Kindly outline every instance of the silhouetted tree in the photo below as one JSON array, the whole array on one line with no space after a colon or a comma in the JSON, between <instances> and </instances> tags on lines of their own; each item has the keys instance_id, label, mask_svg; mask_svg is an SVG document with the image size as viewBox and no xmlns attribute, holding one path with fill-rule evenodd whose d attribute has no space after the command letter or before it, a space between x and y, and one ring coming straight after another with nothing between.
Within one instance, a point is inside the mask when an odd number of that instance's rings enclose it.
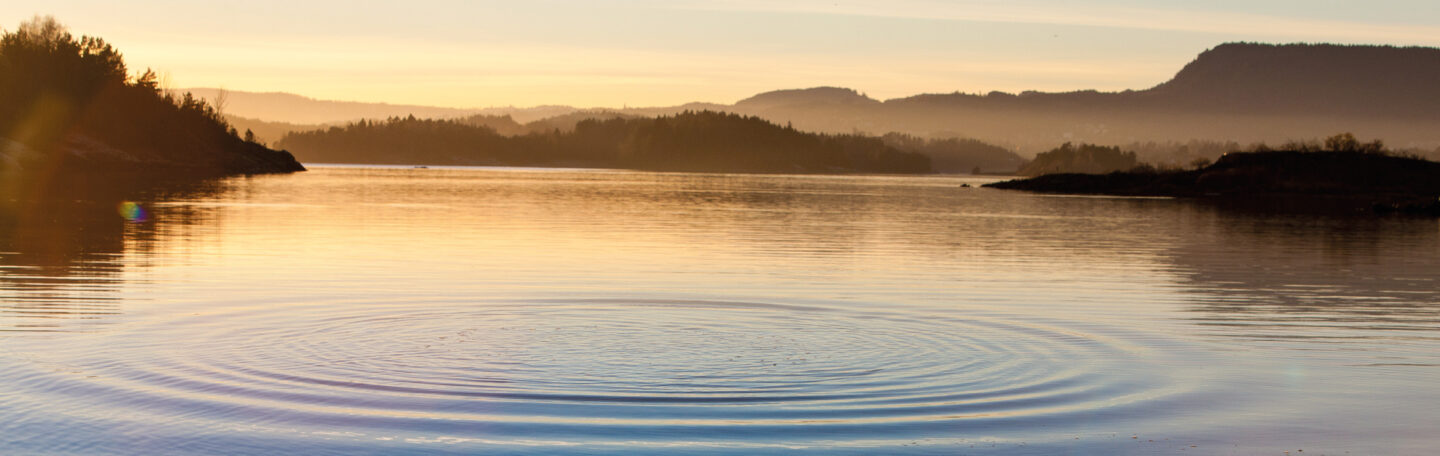
<instances>
[{"instance_id":1,"label":"silhouetted tree","mask_svg":"<svg viewBox=\"0 0 1440 456\"><path fill-rule=\"evenodd\" d=\"M224 110L228 102L228 91L223 88L221 88L216 91L214 98L209 102L213 106L216 116L220 118L224 118Z\"/></svg>"},{"instance_id":2,"label":"silhouetted tree","mask_svg":"<svg viewBox=\"0 0 1440 456\"><path fill-rule=\"evenodd\" d=\"M1350 152L1359 150L1359 142L1352 134L1347 132L1347 133L1338 134L1325 139L1324 143L1327 150L1338 152Z\"/></svg>"},{"instance_id":3,"label":"silhouetted tree","mask_svg":"<svg viewBox=\"0 0 1440 456\"><path fill-rule=\"evenodd\" d=\"M159 76L151 69L147 68L143 74L137 77L134 83L136 87L149 90L157 94L161 92L159 85Z\"/></svg>"},{"instance_id":4,"label":"silhouetted tree","mask_svg":"<svg viewBox=\"0 0 1440 456\"><path fill-rule=\"evenodd\" d=\"M1120 146L1122 150L1135 151L1138 161L1150 163L1163 168L1177 168L1192 166L1201 159L1207 159L1212 162L1227 153L1242 150L1242 145L1234 141L1200 140L1196 139L1185 141L1158 141L1134 142Z\"/></svg>"},{"instance_id":5,"label":"silhouetted tree","mask_svg":"<svg viewBox=\"0 0 1440 456\"><path fill-rule=\"evenodd\" d=\"M1134 152L1124 152L1118 147L1110 147L1088 144L1075 145L1068 142L1057 148L1038 154L1035 159L1020 169L1019 174L1029 176L1058 173L1079 173L1098 174L1135 169L1139 165ZM1151 165L1150 170L1155 170Z\"/></svg>"},{"instance_id":6,"label":"silhouetted tree","mask_svg":"<svg viewBox=\"0 0 1440 456\"><path fill-rule=\"evenodd\" d=\"M1347 152L1381 154L1385 152L1384 143L1379 139L1366 143L1362 143L1352 134L1347 132L1329 137L1324 140L1325 149L1334 152Z\"/></svg>"}]
</instances>

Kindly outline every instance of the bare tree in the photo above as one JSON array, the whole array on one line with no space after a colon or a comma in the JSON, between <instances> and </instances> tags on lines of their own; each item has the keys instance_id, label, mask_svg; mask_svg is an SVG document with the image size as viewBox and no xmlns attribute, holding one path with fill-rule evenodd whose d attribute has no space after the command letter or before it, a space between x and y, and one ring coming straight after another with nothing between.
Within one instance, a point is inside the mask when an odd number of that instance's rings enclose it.
<instances>
[{"instance_id":1,"label":"bare tree","mask_svg":"<svg viewBox=\"0 0 1440 456\"><path fill-rule=\"evenodd\" d=\"M1354 152L1360 150L1360 144L1353 134L1347 132L1329 137L1324 140L1325 148L1330 151L1337 152Z\"/></svg>"},{"instance_id":2,"label":"bare tree","mask_svg":"<svg viewBox=\"0 0 1440 456\"><path fill-rule=\"evenodd\" d=\"M172 97L176 96L173 84L171 74L169 71L163 70L158 75L156 86L161 94Z\"/></svg>"},{"instance_id":3,"label":"bare tree","mask_svg":"<svg viewBox=\"0 0 1440 456\"><path fill-rule=\"evenodd\" d=\"M228 99L228 91L223 87L217 88L217 90L211 102L218 118L224 118L224 112Z\"/></svg>"}]
</instances>

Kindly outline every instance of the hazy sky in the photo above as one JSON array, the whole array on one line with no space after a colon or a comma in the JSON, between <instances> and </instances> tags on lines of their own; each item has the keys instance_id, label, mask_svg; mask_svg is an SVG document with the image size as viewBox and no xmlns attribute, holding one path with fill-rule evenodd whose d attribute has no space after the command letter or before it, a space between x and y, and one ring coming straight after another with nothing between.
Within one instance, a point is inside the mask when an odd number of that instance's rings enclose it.
<instances>
[{"instance_id":1,"label":"hazy sky","mask_svg":"<svg viewBox=\"0 0 1440 456\"><path fill-rule=\"evenodd\" d=\"M0 27L10 29L35 14L52 14L75 33L101 36L121 48L133 70L151 67L168 72L175 87L222 86L232 90L293 92L317 98L462 107L555 104L583 106L655 106L697 101L730 103L762 91L820 86L847 86L881 99L928 93L1040 90L1048 91L1144 89L1164 81L1201 51L1227 41L1322 42L1440 46L1440 2L1429 0L1209 0L1204 2L1161 0L1102 0L1086 2L1051 0L707 0L517 1L411 0L407 1L327 0L173 1L51 0L24 5L14 0L0 0Z\"/></svg>"}]
</instances>

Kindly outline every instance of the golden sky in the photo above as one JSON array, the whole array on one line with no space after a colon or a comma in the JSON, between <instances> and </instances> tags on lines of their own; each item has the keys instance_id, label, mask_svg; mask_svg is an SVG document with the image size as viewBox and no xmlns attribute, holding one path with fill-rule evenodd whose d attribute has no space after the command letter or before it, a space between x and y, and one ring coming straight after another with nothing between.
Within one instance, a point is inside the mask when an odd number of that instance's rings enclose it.
<instances>
[{"instance_id":1,"label":"golden sky","mask_svg":"<svg viewBox=\"0 0 1440 456\"><path fill-rule=\"evenodd\" d=\"M56 0L26 8L6 8L1 24L8 29L36 14L52 14L76 33L101 36L122 49L132 69L155 68L169 74L172 87L223 87L231 90L292 92L316 98L460 107L561 104L585 107L660 106L696 101L730 103L762 91L820 86L847 86L881 99L925 93L1144 89L1164 81L1201 51L1227 41L1351 43L1440 46L1440 2L1411 0L1369 1L1215 1L1207 2L1103 0L1089 2L937 0L844 1L675 0L490 2L461 0L248 2Z\"/></svg>"}]
</instances>

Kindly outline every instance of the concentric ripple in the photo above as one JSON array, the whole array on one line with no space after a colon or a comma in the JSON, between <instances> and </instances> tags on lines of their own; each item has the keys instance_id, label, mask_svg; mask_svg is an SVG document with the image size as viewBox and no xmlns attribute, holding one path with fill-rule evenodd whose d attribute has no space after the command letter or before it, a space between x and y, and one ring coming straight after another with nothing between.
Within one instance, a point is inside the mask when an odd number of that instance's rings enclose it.
<instances>
[{"instance_id":1,"label":"concentric ripple","mask_svg":"<svg viewBox=\"0 0 1440 456\"><path fill-rule=\"evenodd\" d=\"M838 308L721 301L570 299L566 300L356 302L274 306L183 316L138 331L116 357L132 361L105 365L90 373L105 380L82 386L110 390L85 392L139 403L128 408L203 417L227 425L315 425L343 423L347 428L484 437L607 435L607 429L680 429L689 436L736 431L785 436L831 436L847 429L878 435L938 428L958 421L979 425L1020 418L1032 423L1155 401L1182 391L1144 362L1143 353L1117 339L1036 322L993 315L898 313Z\"/></svg>"}]
</instances>

